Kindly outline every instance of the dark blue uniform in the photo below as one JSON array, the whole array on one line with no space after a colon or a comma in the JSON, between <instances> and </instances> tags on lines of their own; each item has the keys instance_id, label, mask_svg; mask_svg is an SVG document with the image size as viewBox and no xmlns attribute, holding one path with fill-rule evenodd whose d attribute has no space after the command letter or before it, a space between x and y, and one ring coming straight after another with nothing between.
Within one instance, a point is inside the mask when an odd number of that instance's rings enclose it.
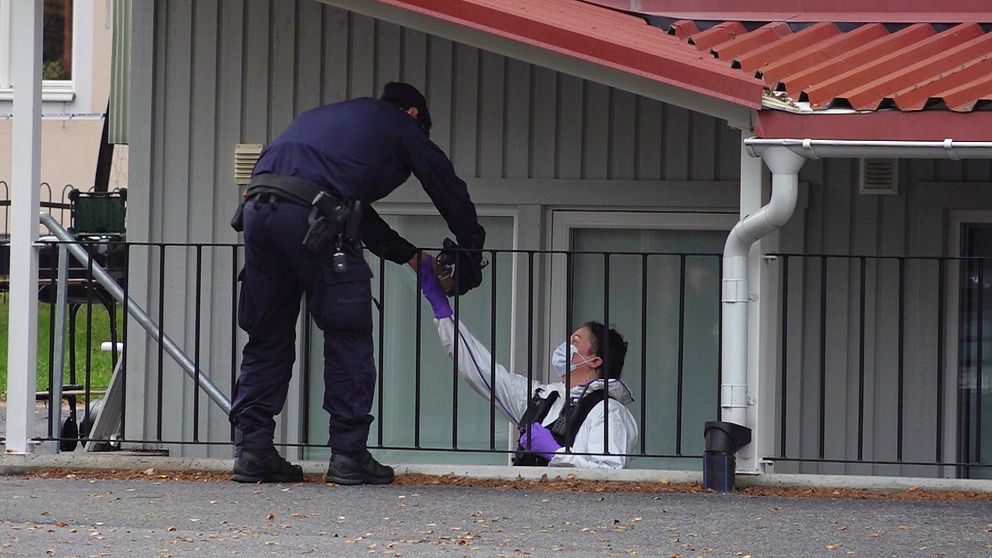
<instances>
[{"instance_id":1,"label":"dark blue uniform","mask_svg":"<svg viewBox=\"0 0 992 558\"><path fill-rule=\"evenodd\" d=\"M275 424L273 418L284 406L295 355L295 330L302 296L305 292L314 321L324 331L324 409L330 413L329 444L335 454L355 455L365 451L376 375L373 356L370 279L372 274L359 247L346 247L348 268L345 273L334 273L329 254L313 255L302 246L309 208L286 201L273 203L264 195L249 200L244 209L245 275L240 297L239 324L248 334L230 418L237 427L237 446L250 449L264 449L272 446ZM340 196L363 201L362 243L375 254L403 265L416 255L416 249L388 226L370 205L408 180L411 172L417 177L462 247L482 249L485 235L463 181L457 177L448 157L432 142L416 120L393 104L370 98L361 98L316 108L302 114L265 149L253 173L290 176L317 184Z\"/></svg>"}]
</instances>

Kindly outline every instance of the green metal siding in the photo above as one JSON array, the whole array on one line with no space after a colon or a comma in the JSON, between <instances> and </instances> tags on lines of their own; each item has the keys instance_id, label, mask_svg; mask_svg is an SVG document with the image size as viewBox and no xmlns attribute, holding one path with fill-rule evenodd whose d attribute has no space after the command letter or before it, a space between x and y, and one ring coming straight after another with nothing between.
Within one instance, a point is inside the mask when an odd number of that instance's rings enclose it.
<instances>
[{"instance_id":1,"label":"green metal siding","mask_svg":"<svg viewBox=\"0 0 992 558\"><path fill-rule=\"evenodd\" d=\"M111 86L109 116L109 142L116 144L128 144L127 130L129 99L130 92L129 85L131 50L131 0L113 0L113 37L111 66Z\"/></svg>"}]
</instances>

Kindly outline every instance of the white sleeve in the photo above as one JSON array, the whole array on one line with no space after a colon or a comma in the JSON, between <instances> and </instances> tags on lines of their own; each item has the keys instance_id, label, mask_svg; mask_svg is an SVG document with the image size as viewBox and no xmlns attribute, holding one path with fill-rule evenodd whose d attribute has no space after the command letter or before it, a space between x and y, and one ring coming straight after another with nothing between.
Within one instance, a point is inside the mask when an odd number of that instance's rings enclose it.
<instances>
[{"instance_id":1,"label":"white sleeve","mask_svg":"<svg viewBox=\"0 0 992 558\"><path fill-rule=\"evenodd\" d=\"M457 331L458 347L458 368L461 376L470 386L475 391L487 400L495 393L496 407L507 419L516 424L523 415L533 391L540 386L540 382L534 381L529 382L525 376L508 372L502 365L496 363L495 368L496 383L495 389L490 385L492 381L492 357L488 349L473 336L463 322L459 322ZM435 319L442 345L450 356L454 354L456 331L454 318Z\"/></svg>"},{"instance_id":2,"label":"white sleeve","mask_svg":"<svg viewBox=\"0 0 992 558\"><path fill-rule=\"evenodd\" d=\"M611 399L609 406L609 455L604 455L604 403L600 402L591 410L579 429L571 453L567 453L564 448L560 448L549 463L550 466L620 469L627 466L631 458L617 454L630 454L635 450L638 433L636 422L628 410L619 402ZM586 453L599 455L578 455L574 453Z\"/></svg>"}]
</instances>

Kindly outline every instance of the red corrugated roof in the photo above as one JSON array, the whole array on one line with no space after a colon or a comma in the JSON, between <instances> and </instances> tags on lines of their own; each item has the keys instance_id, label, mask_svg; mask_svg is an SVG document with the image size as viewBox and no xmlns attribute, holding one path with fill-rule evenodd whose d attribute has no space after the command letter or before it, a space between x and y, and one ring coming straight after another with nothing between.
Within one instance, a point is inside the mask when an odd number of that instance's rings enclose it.
<instances>
[{"instance_id":1,"label":"red corrugated roof","mask_svg":"<svg viewBox=\"0 0 992 558\"><path fill-rule=\"evenodd\" d=\"M968 112L992 99L992 79L988 78L989 61L992 57L992 35L976 22L963 23L940 29L929 23L918 23L893 29L877 23L856 24L844 30L832 21L794 27L782 22L775 22L748 29L741 22L724 22L701 31L698 22L681 20L668 25L669 32L700 52L705 52L748 75L760 78L777 99L786 103L807 102L813 111L843 106L866 112L889 106L906 112L931 108Z\"/></svg>"},{"instance_id":2,"label":"red corrugated roof","mask_svg":"<svg viewBox=\"0 0 992 558\"><path fill-rule=\"evenodd\" d=\"M750 108L760 108L763 90L761 81L731 68L707 54L686 47L676 38L650 25L642 18L574 0L377 0L382 3L549 50Z\"/></svg>"}]
</instances>

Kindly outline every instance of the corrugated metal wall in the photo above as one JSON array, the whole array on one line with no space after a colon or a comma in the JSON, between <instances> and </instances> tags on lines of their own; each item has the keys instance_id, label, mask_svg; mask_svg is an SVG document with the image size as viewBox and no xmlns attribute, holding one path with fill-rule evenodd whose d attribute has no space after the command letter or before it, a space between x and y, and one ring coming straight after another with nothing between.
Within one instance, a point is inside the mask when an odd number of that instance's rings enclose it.
<instances>
[{"instance_id":1,"label":"corrugated metal wall","mask_svg":"<svg viewBox=\"0 0 992 558\"><path fill-rule=\"evenodd\" d=\"M547 184L547 179L603 181L601 196L582 203L603 206L612 202L607 180L632 181L663 189L668 181L680 184L684 200L686 183L721 184L720 207L734 207L739 169L739 133L716 119L480 50L306 0L230 0L208 2L168 1L135 4L132 49L131 170L129 241L233 242L238 239L227 224L240 196L233 179L233 154L236 143L267 143L300 112L319 104L378 93L385 82L399 78L424 88L434 119L432 138L450 154L457 170L475 188L488 188L498 193L501 182ZM201 359L227 390L233 327L230 312L231 256L203 254L203 309ZM194 254L175 251L165 266L164 320L167 332L192 355L195 340L193 319ZM129 436L155 437L156 432L157 346L132 343L131 370L128 392L143 399L145 409L128 408ZM167 409L163 439L191 439L190 415L192 383L167 366L163 379ZM154 317L159 310L157 254L132 255L133 295L147 302ZM228 433L222 420L214 420L208 435L201 429L200 438L223 439ZM220 417L217 410L201 402L201 423ZM712 203L714 190L699 188L700 208ZM566 196L552 203L574 202Z\"/></svg>"},{"instance_id":2,"label":"corrugated metal wall","mask_svg":"<svg viewBox=\"0 0 992 558\"><path fill-rule=\"evenodd\" d=\"M902 160L899 165L899 195L881 196L858 194L858 161L842 160L807 161L799 180L806 185L808 202L781 234L781 251L826 254L939 256L948 254L949 216L952 210L992 210L992 166L989 161ZM904 327L903 461L935 461L937 438L937 394L938 278L936 262L907 261L905 271L903 316L899 313L898 262L869 260L866 269L864 458L891 462L897 458L899 318ZM825 380L825 458L855 460L858 454L860 350L860 268L857 260L830 259L827 267ZM817 458L819 451L821 344L821 265L818 259L792 260L789 285L788 408L787 442L789 455ZM779 463L775 471L912 475L939 475L934 467L791 464ZM957 393L957 366L944 366L945 411ZM945 414L944 459L954 461L953 444L956 434L953 414ZM945 298L945 325L956 317L956 301ZM957 271L956 264L948 264L948 284ZM780 271L781 261L770 264Z\"/></svg>"}]
</instances>

